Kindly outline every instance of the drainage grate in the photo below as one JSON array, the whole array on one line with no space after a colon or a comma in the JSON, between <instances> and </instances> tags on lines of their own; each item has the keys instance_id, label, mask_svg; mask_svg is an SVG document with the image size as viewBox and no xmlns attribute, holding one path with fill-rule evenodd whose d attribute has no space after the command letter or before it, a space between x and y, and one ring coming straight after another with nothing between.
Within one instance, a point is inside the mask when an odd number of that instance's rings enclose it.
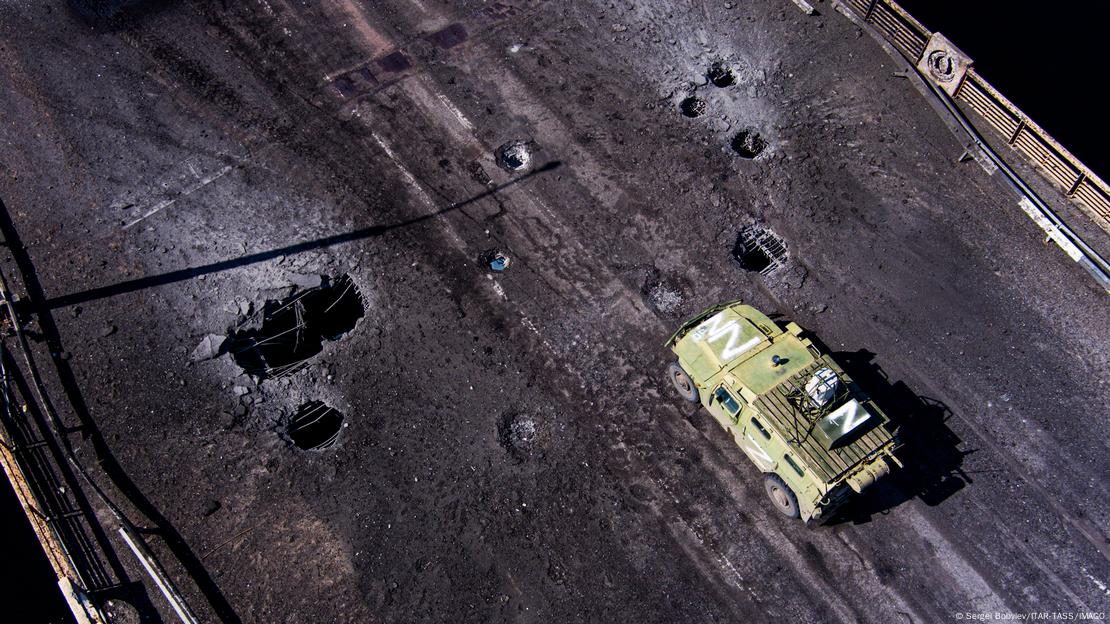
<instances>
[{"instance_id":1,"label":"drainage grate","mask_svg":"<svg viewBox=\"0 0 1110 624\"><path fill-rule=\"evenodd\" d=\"M318 400L302 404L294 414L286 430L287 435L294 445L303 450L324 450L334 446L343 427L344 417L339 411Z\"/></svg>"},{"instance_id":2,"label":"drainage grate","mask_svg":"<svg viewBox=\"0 0 1110 624\"><path fill-rule=\"evenodd\" d=\"M352 280L345 274L282 301L267 301L261 311L242 321L229 335L229 349L235 362L246 372L262 379L286 376L300 370L307 361L321 352L325 340L336 341L352 330L365 312L362 297Z\"/></svg>"},{"instance_id":3,"label":"drainage grate","mask_svg":"<svg viewBox=\"0 0 1110 624\"><path fill-rule=\"evenodd\" d=\"M787 246L784 240L772 231L756 225L748 225L741 229L733 249L733 255L743 269L765 275L769 275L784 266L788 257Z\"/></svg>"}]
</instances>

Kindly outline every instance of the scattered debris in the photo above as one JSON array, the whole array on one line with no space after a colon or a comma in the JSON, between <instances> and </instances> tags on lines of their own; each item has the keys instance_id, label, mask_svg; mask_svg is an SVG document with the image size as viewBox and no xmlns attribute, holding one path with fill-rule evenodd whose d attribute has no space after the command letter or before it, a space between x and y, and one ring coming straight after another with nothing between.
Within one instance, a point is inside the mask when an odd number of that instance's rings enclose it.
<instances>
[{"instance_id":1,"label":"scattered debris","mask_svg":"<svg viewBox=\"0 0 1110 624\"><path fill-rule=\"evenodd\" d=\"M758 132L752 129L743 129L731 140L731 146L734 152L746 159L754 159L767 147L767 143Z\"/></svg>"},{"instance_id":2,"label":"scattered debris","mask_svg":"<svg viewBox=\"0 0 1110 624\"><path fill-rule=\"evenodd\" d=\"M190 360L198 362L213 359L221 355L225 352L224 348L228 337L216 334L207 334L194 349L191 353Z\"/></svg>"},{"instance_id":3,"label":"scattered debris","mask_svg":"<svg viewBox=\"0 0 1110 624\"><path fill-rule=\"evenodd\" d=\"M679 291L671 289L665 284L659 283L649 290L648 297L653 307L662 313L669 316L678 312L684 302L684 298Z\"/></svg>"},{"instance_id":4,"label":"scattered debris","mask_svg":"<svg viewBox=\"0 0 1110 624\"><path fill-rule=\"evenodd\" d=\"M531 154L528 145L529 141L516 140L504 144L497 148L495 155L496 162L499 167L510 172L517 172L527 168L531 160Z\"/></svg>"},{"instance_id":5,"label":"scattered debris","mask_svg":"<svg viewBox=\"0 0 1110 624\"><path fill-rule=\"evenodd\" d=\"M258 314L246 318L230 332L227 349L235 361L244 371L261 379L282 377L296 372L310 359L322 351L324 340L335 341L352 330L365 312L362 297L352 280L345 274L330 281L325 279L323 285L302 292L280 301L267 301Z\"/></svg>"},{"instance_id":6,"label":"scattered debris","mask_svg":"<svg viewBox=\"0 0 1110 624\"><path fill-rule=\"evenodd\" d=\"M769 275L783 266L788 258L787 247L785 241L772 231L753 224L746 226L739 231L732 253L734 257L745 270L759 273L763 275Z\"/></svg>"},{"instance_id":7,"label":"scattered debris","mask_svg":"<svg viewBox=\"0 0 1110 624\"><path fill-rule=\"evenodd\" d=\"M706 78L714 85L722 88L730 86L735 83L735 76L731 69L727 66L720 62L714 62L710 67L706 74Z\"/></svg>"},{"instance_id":8,"label":"scattered debris","mask_svg":"<svg viewBox=\"0 0 1110 624\"><path fill-rule=\"evenodd\" d=\"M308 402L300 406L291 419L286 429L286 433L295 446L303 450L325 450L334 446L343 427L344 417L339 411L327 405L322 401L317 400Z\"/></svg>"},{"instance_id":9,"label":"scattered debris","mask_svg":"<svg viewBox=\"0 0 1110 624\"><path fill-rule=\"evenodd\" d=\"M316 274L295 274L290 277L291 283L301 289L307 290L322 287L324 280L323 276Z\"/></svg>"},{"instance_id":10,"label":"scattered debris","mask_svg":"<svg viewBox=\"0 0 1110 624\"><path fill-rule=\"evenodd\" d=\"M484 186L491 187L495 185L481 163L475 161L468 166L467 170L473 179Z\"/></svg>"},{"instance_id":11,"label":"scattered debris","mask_svg":"<svg viewBox=\"0 0 1110 624\"><path fill-rule=\"evenodd\" d=\"M664 317L673 318L681 314L685 303L685 293L687 289L680 277L667 277L655 267L651 267L641 288L641 295L645 303L651 308Z\"/></svg>"},{"instance_id":12,"label":"scattered debris","mask_svg":"<svg viewBox=\"0 0 1110 624\"><path fill-rule=\"evenodd\" d=\"M528 414L510 411L505 413L500 417L497 428L497 438L499 443L517 463L522 462L532 454L537 435L537 424L534 418Z\"/></svg>"},{"instance_id":13,"label":"scattered debris","mask_svg":"<svg viewBox=\"0 0 1110 624\"><path fill-rule=\"evenodd\" d=\"M805 0L793 0L794 4L807 15L816 15L816 10L810 3Z\"/></svg>"},{"instance_id":14,"label":"scattered debris","mask_svg":"<svg viewBox=\"0 0 1110 624\"><path fill-rule=\"evenodd\" d=\"M701 116L707 111L707 105L705 101L695 96L690 96L680 101L679 108L684 117L695 118Z\"/></svg>"},{"instance_id":15,"label":"scattered debris","mask_svg":"<svg viewBox=\"0 0 1110 624\"><path fill-rule=\"evenodd\" d=\"M487 264L491 270L498 272L502 272L511 266L512 260L505 252L495 249L484 252L480 258L480 262Z\"/></svg>"}]
</instances>

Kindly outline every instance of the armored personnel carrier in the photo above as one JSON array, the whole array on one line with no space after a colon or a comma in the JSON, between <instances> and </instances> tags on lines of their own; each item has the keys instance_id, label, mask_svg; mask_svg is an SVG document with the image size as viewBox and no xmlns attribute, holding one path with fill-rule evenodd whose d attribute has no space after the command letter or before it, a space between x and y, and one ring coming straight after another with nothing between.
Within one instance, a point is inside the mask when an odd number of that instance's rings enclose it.
<instances>
[{"instance_id":1,"label":"armored personnel carrier","mask_svg":"<svg viewBox=\"0 0 1110 624\"><path fill-rule=\"evenodd\" d=\"M668 368L668 376L684 400L704 405L764 475L764 488L776 508L787 516L808 521L826 518L852 496L861 492L901 463L894 454L899 444L888 417L827 353L823 352L795 322L782 327L754 308L738 301L714 305L683 324L666 343L678 357Z\"/></svg>"}]
</instances>

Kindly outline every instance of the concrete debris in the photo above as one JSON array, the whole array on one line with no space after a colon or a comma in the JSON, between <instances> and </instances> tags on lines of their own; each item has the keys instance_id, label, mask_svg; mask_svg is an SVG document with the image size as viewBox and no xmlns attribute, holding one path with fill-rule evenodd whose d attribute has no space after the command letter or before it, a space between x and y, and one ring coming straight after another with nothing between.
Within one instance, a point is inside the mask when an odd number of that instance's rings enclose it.
<instances>
[{"instance_id":1,"label":"concrete debris","mask_svg":"<svg viewBox=\"0 0 1110 624\"><path fill-rule=\"evenodd\" d=\"M323 276L316 274L293 274L290 278L291 283L301 289L307 290L309 289L318 288L323 285Z\"/></svg>"},{"instance_id":2,"label":"concrete debris","mask_svg":"<svg viewBox=\"0 0 1110 624\"><path fill-rule=\"evenodd\" d=\"M190 355L190 359L195 362L204 361L216 358L224 353L224 347L227 339L226 336L215 334L208 334L194 349Z\"/></svg>"},{"instance_id":3,"label":"concrete debris","mask_svg":"<svg viewBox=\"0 0 1110 624\"><path fill-rule=\"evenodd\" d=\"M664 314L669 315L676 313L681 309L684 299L681 293L671 288L664 284L660 283L649 290L648 296L654 307Z\"/></svg>"},{"instance_id":4,"label":"concrete debris","mask_svg":"<svg viewBox=\"0 0 1110 624\"><path fill-rule=\"evenodd\" d=\"M814 7L805 0L793 0L794 4L807 15L815 15L816 11Z\"/></svg>"}]
</instances>

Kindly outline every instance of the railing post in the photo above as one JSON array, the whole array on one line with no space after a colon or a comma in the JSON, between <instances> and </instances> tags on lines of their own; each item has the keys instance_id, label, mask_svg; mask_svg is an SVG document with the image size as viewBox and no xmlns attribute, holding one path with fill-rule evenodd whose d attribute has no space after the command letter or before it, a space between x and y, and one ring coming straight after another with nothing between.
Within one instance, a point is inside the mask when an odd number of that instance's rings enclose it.
<instances>
[{"instance_id":1,"label":"railing post","mask_svg":"<svg viewBox=\"0 0 1110 624\"><path fill-rule=\"evenodd\" d=\"M1066 195L1070 197L1074 195L1074 194L1082 183L1086 178L1086 176L1084 173L1080 172L1075 181L1070 187L1067 191Z\"/></svg>"},{"instance_id":2,"label":"railing post","mask_svg":"<svg viewBox=\"0 0 1110 624\"><path fill-rule=\"evenodd\" d=\"M878 0L870 0L868 4L867 10L864 16L864 21L869 21Z\"/></svg>"}]
</instances>

